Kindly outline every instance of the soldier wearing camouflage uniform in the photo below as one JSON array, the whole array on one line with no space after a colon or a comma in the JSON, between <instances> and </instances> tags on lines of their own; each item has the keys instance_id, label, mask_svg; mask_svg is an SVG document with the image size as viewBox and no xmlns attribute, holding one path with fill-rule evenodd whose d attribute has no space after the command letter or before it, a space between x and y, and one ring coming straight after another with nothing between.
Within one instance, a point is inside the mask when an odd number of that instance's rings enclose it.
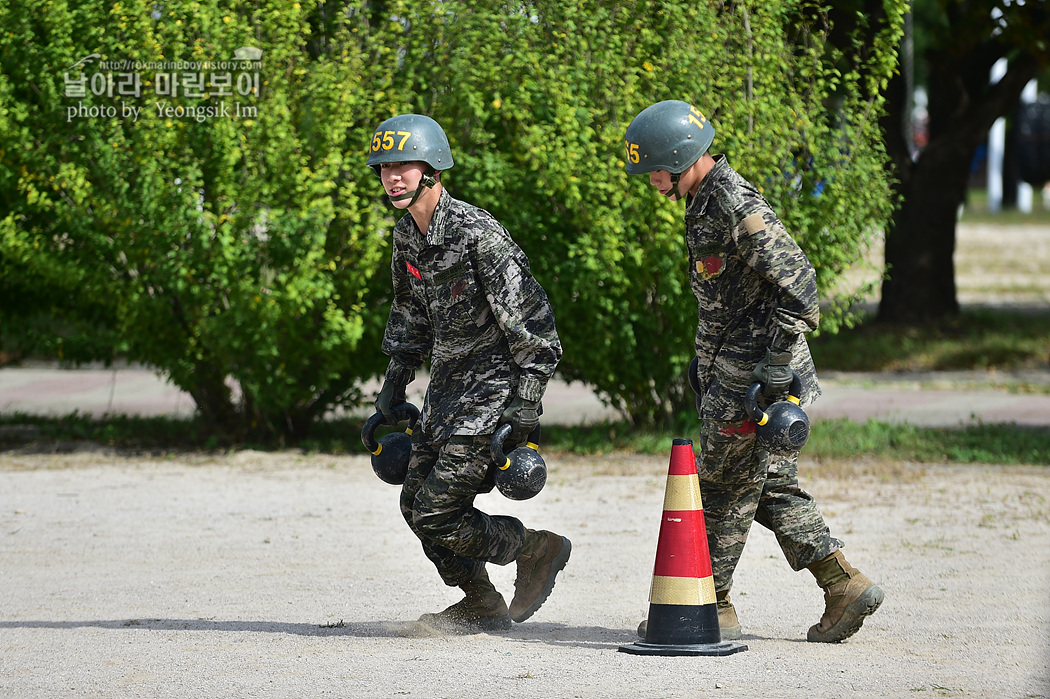
<instances>
[{"instance_id":1,"label":"soldier wearing camouflage uniform","mask_svg":"<svg viewBox=\"0 0 1050 699\"><path fill-rule=\"evenodd\" d=\"M383 122L374 133L368 163L378 174L395 208L409 211L394 227L392 261L393 299L381 350L391 358L376 405L390 424L418 367L430 359L430 382L412 442L412 453L400 500L401 512L446 584L463 588L466 598L437 614L424 614L420 621L459 633L498 631L529 618L549 596L558 572L564 568L572 548L568 539L551 532L530 530L514 517L488 515L473 506L477 493L492 491L490 443L497 426L507 423L513 427L506 444L521 444L538 424L541 398L563 352L546 292L530 273L529 261L504 228L487 212L452 197L440 184L440 173L454 166L449 144L441 127L427 116L400 115ZM515 594L509 607L488 578L485 563L517 564Z\"/></svg>"},{"instance_id":2,"label":"soldier wearing camouflage uniform","mask_svg":"<svg viewBox=\"0 0 1050 699\"><path fill-rule=\"evenodd\" d=\"M766 402L783 397L797 372L803 387L801 402L808 405L820 395L814 364L804 334L816 329L820 315L814 269L759 191L730 167L724 155L709 155L715 129L696 108L682 101L664 101L642 111L628 127L625 138L627 174L650 174L650 183L671 200L686 199L685 224L691 286L698 303L695 375L688 377L697 394L697 409L702 422L697 463L723 640L739 639L742 631L729 596L733 575L753 520L772 531L793 570L810 569L825 594L825 610L820 621L807 632L809 642L838 642L852 635L883 600L883 591L847 562L811 496L798 485L797 454L771 454L756 443L755 422L745 413L744 396L752 382L761 382Z\"/></svg>"}]
</instances>

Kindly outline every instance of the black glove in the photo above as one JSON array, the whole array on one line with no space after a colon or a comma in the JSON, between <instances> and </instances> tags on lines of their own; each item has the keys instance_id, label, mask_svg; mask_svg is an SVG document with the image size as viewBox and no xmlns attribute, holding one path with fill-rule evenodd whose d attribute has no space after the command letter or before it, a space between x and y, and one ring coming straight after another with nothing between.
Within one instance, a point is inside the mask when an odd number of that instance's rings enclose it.
<instances>
[{"instance_id":1,"label":"black glove","mask_svg":"<svg viewBox=\"0 0 1050 699\"><path fill-rule=\"evenodd\" d=\"M384 417L384 424L391 426L396 425L398 421L394 414L394 409L402 403L406 402L406 386L392 383L389 381L385 381L379 393L375 402L375 407Z\"/></svg>"},{"instance_id":2,"label":"black glove","mask_svg":"<svg viewBox=\"0 0 1050 699\"><path fill-rule=\"evenodd\" d=\"M752 382L759 382L763 384L762 394L767 398L778 395L789 389L792 382L793 376L790 366L792 355L791 351L777 351L767 350L765 357L755 368L752 373Z\"/></svg>"},{"instance_id":3,"label":"black glove","mask_svg":"<svg viewBox=\"0 0 1050 699\"><path fill-rule=\"evenodd\" d=\"M539 425L538 401L530 401L519 396L514 398L501 416L499 424L511 424L512 430L505 443L512 444L522 444L528 436Z\"/></svg>"}]
</instances>

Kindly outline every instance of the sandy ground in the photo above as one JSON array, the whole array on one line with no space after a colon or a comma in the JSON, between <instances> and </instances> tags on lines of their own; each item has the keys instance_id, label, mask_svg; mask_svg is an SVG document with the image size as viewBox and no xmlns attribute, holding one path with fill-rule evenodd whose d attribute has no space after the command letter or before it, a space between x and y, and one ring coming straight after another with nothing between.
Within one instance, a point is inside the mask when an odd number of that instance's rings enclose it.
<instances>
[{"instance_id":1,"label":"sandy ground","mask_svg":"<svg viewBox=\"0 0 1050 699\"><path fill-rule=\"evenodd\" d=\"M444 587L397 512L397 489L377 480L364 457L241 452L220 456L134 457L91 451L60 455L0 455L0 697L907 697L1050 697L1050 471L1043 469L925 466L903 463L817 464L803 460L804 484L817 498L834 533L845 541L848 558L884 588L887 601L855 637L839 645L809 644L804 635L822 610L822 597L808 573L792 573L769 533L756 526L743 556L733 589L748 651L722 658L646 657L618 653L647 611L668 463L663 457L615 456L585 458L547 455L551 479L537 499L515 503L493 493L478 500L483 510L517 515L530 527L555 529L573 540L573 555L547 603L528 621L500 635L403 637L419 614L456 602L458 590ZM492 569L492 578L510 599L514 566Z\"/></svg>"},{"instance_id":2,"label":"sandy ground","mask_svg":"<svg viewBox=\"0 0 1050 699\"><path fill-rule=\"evenodd\" d=\"M493 494L478 499L483 510L518 515L529 527L554 529L573 540L573 555L548 601L533 618L504 634L450 637L413 635L413 619L457 601L459 591L443 586L397 511L397 489L376 479L365 457L255 453L138 457L88 449L73 454L0 454L0 697L395 697L900 697L1050 698L1050 470L1045 468L957 467L878 462L802 464L804 486L817 498L834 534L845 541L847 557L886 590L887 600L856 636L839 645L809 644L804 635L822 611L822 595L808 574L791 572L770 533L756 526L737 571L734 595L748 651L720 658L634 656L619 652L647 611L668 463L666 458L625 455L583 458L547 454L549 484L535 500L514 502ZM956 263L960 301L1045 309L1050 301L1045 261L1050 254L1050 231L1045 227L960 226ZM490 570L508 599L513 591L514 566Z\"/></svg>"}]
</instances>

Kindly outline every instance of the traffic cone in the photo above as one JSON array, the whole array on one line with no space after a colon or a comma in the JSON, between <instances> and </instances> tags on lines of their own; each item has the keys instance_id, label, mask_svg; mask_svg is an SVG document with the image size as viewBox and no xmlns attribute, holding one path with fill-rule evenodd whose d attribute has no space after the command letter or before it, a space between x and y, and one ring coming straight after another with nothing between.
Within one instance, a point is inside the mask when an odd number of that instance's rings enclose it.
<instances>
[{"instance_id":1,"label":"traffic cone","mask_svg":"<svg viewBox=\"0 0 1050 699\"><path fill-rule=\"evenodd\" d=\"M698 476L691 440L675 439L673 442L655 565L650 594L650 602L645 639L619 648L621 652L643 655L666 655L721 656L747 650L746 644L721 641L715 592Z\"/></svg>"}]
</instances>

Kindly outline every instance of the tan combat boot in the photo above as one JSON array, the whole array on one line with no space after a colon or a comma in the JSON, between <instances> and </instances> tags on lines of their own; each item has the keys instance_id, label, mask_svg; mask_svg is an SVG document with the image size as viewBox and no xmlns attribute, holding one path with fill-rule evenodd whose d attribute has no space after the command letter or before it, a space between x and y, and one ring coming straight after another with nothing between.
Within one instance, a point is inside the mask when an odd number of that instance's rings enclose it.
<instances>
[{"instance_id":1,"label":"tan combat boot","mask_svg":"<svg viewBox=\"0 0 1050 699\"><path fill-rule=\"evenodd\" d=\"M507 605L503 597L490 581L487 573L483 568L481 574L471 581L460 586L466 594L465 598L440 612L423 614L418 621L440 631L459 634L473 634L508 630L512 626Z\"/></svg>"},{"instance_id":2,"label":"tan combat boot","mask_svg":"<svg viewBox=\"0 0 1050 699\"><path fill-rule=\"evenodd\" d=\"M515 593L509 608L510 617L516 622L523 622L533 615L549 596L553 588L557 574L565 567L571 551L571 542L566 538L548 531L536 531L525 529L525 542L517 558L517 573L515 581Z\"/></svg>"},{"instance_id":3,"label":"tan combat boot","mask_svg":"<svg viewBox=\"0 0 1050 699\"><path fill-rule=\"evenodd\" d=\"M718 618L721 640L725 641L738 640L742 638L742 631L733 605L729 600L729 592L716 592ZM644 640L647 630L647 619L639 623L637 635Z\"/></svg>"},{"instance_id":4,"label":"tan combat boot","mask_svg":"<svg viewBox=\"0 0 1050 699\"><path fill-rule=\"evenodd\" d=\"M810 628L806 640L813 642L836 643L850 637L859 630L865 618L875 612L884 599L884 592L869 579L848 563L840 550L830 556L809 566L817 581L818 586L824 589L826 607L819 623Z\"/></svg>"},{"instance_id":5,"label":"tan combat boot","mask_svg":"<svg viewBox=\"0 0 1050 699\"><path fill-rule=\"evenodd\" d=\"M739 640L742 636L741 626L740 626L734 606L729 600L729 590L716 593L718 617L719 622L721 639L725 641Z\"/></svg>"}]
</instances>

